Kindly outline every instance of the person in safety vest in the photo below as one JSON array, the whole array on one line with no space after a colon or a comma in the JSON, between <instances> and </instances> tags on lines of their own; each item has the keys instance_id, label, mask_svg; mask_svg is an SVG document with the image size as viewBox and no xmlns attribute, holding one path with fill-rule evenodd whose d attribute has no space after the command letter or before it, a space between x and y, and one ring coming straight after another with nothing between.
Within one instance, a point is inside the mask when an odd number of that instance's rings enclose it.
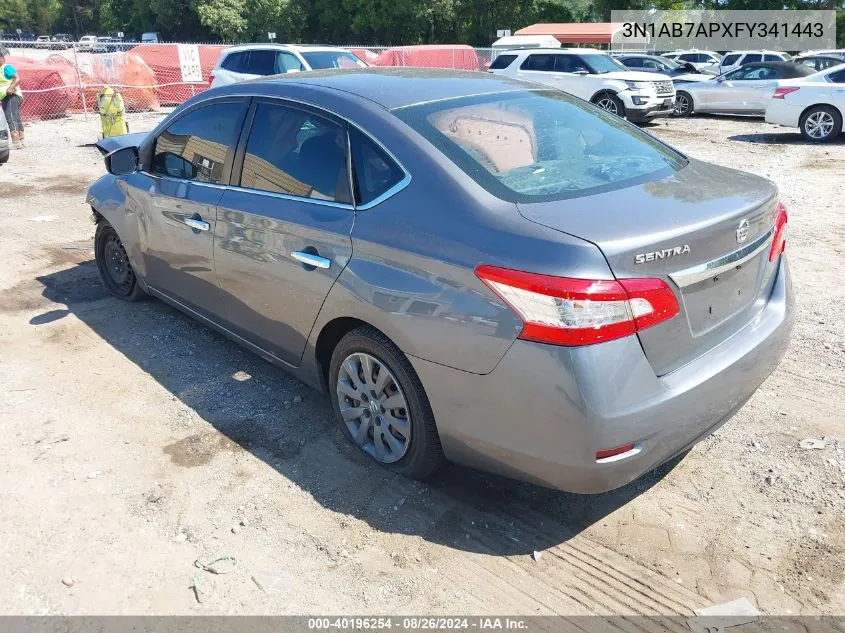
<instances>
[{"instance_id":1,"label":"person in safety vest","mask_svg":"<svg viewBox=\"0 0 845 633\"><path fill-rule=\"evenodd\" d=\"M5 63L9 53L8 48L0 47L0 97L12 139L12 145L14 149L21 149L24 144L24 129L21 117L21 107L23 96L20 86L20 80L13 65Z\"/></svg>"},{"instance_id":2,"label":"person in safety vest","mask_svg":"<svg viewBox=\"0 0 845 633\"><path fill-rule=\"evenodd\" d=\"M98 97L98 109L101 116L102 135L104 139L110 136L125 134L128 132L128 128L125 117L125 111L123 99L120 93L109 86L106 86L102 93Z\"/></svg>"}]
</instances>

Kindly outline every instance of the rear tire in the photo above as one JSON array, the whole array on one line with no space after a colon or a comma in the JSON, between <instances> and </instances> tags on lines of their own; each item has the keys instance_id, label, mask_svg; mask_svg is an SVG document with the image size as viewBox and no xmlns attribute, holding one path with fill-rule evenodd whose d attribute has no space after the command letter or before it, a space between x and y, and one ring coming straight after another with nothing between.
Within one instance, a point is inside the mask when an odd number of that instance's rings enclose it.
<instances>
[{"instance_id":1,"label":"rear tire","mask_svg":"<svg viewBox=\"0 0 845 633\"><path fill-rule=\"evenodd\" d=\"M802 115L799 122L799 128L802 135L807 141L818 143L828 142L836 138L841 132L843 123L841 115L836 108L824 105L819 105L808 108Z\"/></svg>"},{"instance_id":2,"label":"rear tire","mask_svg":"<svg viewBox=\"0 0 845 633\"><path fill-rule=\"evenodd\" d=\"M625 107L623 102L615 95L611 93L602 93L593 98L592 103L600 108L605 110L622 118L625 118Z\"/></svg>"},{"instance_id":3,"label":"rear tire","mask_svg":"<svg viewBox=\"0 0 845 633\"><path fill-rule=\"evenodd\" d=\"M4 164L8 162L10 157L10 151L11 150L7 149L1 152L0 153L0 164Z\"/></svg>"},{"instance_id":4,"label":"rear tire","mask_svg":"<svg viewBox=\"0 0 845 633\"><path fill-rule=\"evenodd\" d=\"M692 98L689 93L682 91L678 91L676 94L676 100L673 112L673 115L679 117L690 117L694 112L694 106Z\"/></svg>"},{"instance_id":5,"label":"rear tire","mask_svg":"<svg viewBox=\"0 0 845 633\"><path fill-rule=\"evenodd\" d=\"M95 235L95 258L100 276L104 286L112 295L122 300L132 302L138 301L146 296L138 281L122 243L113 227L106 220L102 220L98 223Z\"/></svg>"},{"instance_id":6,"label":"rear tire","mask_svg":"<svg viewBox=\"0 0 845 633\"><path fill-rule=\"evenodd\" d=\"M333 352L329 370L329 391L339 426L347 439L382 466L394 472L413 479L424 479L435 473L445 462L431 406L421 383L411 364L398 347L383 334L371 326L362 326L351 331L340 340Z\"/></svg>"}]
</instances>

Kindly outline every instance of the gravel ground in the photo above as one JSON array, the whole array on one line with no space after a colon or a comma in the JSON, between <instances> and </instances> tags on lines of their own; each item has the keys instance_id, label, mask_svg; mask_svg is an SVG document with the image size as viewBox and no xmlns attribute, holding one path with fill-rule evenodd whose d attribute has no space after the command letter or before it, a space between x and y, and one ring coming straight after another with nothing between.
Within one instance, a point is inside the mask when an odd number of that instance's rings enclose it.
<instances>
[{"instance_id":1,"label":"gravel ground","mask_svg":"<svg viewBox=\"0 0 845 633\"><path fill-rule=\"evenodd\" d=\"M2 614L253 613L689 614L693 609L743 595L770 614L841 614L845 609L845 436L845 337L844 180L845 138L826 146L804 145L797 133L750 120L706 118L660 122L648 130L694 157L764 175L777 183L790 213L788 249L798 300L798 322L786 360L734 419L685 457L619 491L593 497L558 493L453 467L425 485L394 477L358 455L335 429L327 399L156 300L128 305L105 296L92 263L92 231L83 191L104 169L95 148L96 121L73 119L35 123L27 128L28 146L0 170L4 223L0 241L0 561L6 577L0 588ZM193 562L235 556L240 565L229 575L200 572ZM154 126L157 116L133 117L133 131ZM806 438L824 439L822 449L799 448Z\"/></svg>"}]
</instances>

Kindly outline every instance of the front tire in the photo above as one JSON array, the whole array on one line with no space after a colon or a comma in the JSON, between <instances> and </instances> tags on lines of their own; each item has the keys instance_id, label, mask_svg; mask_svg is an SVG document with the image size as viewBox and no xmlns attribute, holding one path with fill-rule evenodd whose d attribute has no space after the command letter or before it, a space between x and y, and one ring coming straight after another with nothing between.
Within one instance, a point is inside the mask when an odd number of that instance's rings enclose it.
<instances>
[{"instance_id":1,"label":"front tire","mask_svg":"<svg viewBox=\"0 0 845 633\"><path fill-rule=\"evenodd\" d=\"M802 135L807 141L821 143L830 141L836 138L841 132L843 123L841 114L834 108L830 106L818 105L807 109L802 115L799 122L799 128Z\"/></svg>"},{"instance_id":2,"label":"front tire","mask_svg":"<svg viewBox=\"0 0 845 633\"><path fill-rule=\"evenodd\" d=\"M104 286L112 295L125 301L133 302L142 299L145 294L139 283L122 243L113 227L106 220L102 220L98 223L95 235L95 258L100 276Z\"/></svg>"},{"instance_id":3,"label":"front tire","mask_svg":"<svg viewBox=\"0 0 845 633\"><path fill-rule=\"evenodd\" d=\"M362 326L351 331L340 340L333 353L329 371L329 391L340 428L348 440L382 466L397 473L413 479L425 479L431 475L445 462L431 406L422 385L410 362L394 343L379 331L369 326Z\"/></svg>"},{"instance_id":4,"label":"front tire","mask_svg":"<svg viewBox=\"0 0 845 633\"><path fill-rule=\"evenodd\" d=\"M10 151L8 148L0 152L0 164L4 164L8 162L10 157Z\"/></svg>"},{"instance_id":5,"label":"front tire","mask_svg":"<svg viewBox=\"0 0 845 633\"><path fill-rule=\"evenodd\" d=\"M682 91L678 91L676 95L676 99L673 111L673 115L679 117L690 117L694 112L693 100L689 93Z\"/></svg>"},{"instance_id":6,"label":"front tire","mask_svg":"<svg viewBox=\"0 0 845 633\"><path fill-rule=\"evenodd\" d=\"M594 97L592 103L600 108L605 110L622 118L625 118L625 107L623 102L615 95L611 93L603 93Z\"/></svg>"}]
</instances>

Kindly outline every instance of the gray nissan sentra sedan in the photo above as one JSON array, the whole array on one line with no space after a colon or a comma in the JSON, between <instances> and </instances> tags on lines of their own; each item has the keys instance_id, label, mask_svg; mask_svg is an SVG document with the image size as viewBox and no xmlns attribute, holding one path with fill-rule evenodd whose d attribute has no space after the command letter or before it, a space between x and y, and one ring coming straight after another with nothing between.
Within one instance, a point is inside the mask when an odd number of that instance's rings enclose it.
<instances>
[{"instance_id":1,"label":"gray nissan sentra sedan","mask_svg":"<svg viewBox=\"0 0 845 633\"><path fill-rule=\"evenodd\" d=\"M94 211L96 260L105 286L120 299L137 300L148 293L178 308L330 395L342 433L376 462L412 478L429 476L445 459L572 492L597 492L619 487L687 449L728 420L776 367L789 342L794 302L784 250L787 214L771 181L689 158L626 122L562 92L493 75L431 70L369 68L301 74L236 84L202 93L174 111L153 132L111 138L100 142L109 173L91 186L87 198Z\"/></svg>"}]
</instances>

